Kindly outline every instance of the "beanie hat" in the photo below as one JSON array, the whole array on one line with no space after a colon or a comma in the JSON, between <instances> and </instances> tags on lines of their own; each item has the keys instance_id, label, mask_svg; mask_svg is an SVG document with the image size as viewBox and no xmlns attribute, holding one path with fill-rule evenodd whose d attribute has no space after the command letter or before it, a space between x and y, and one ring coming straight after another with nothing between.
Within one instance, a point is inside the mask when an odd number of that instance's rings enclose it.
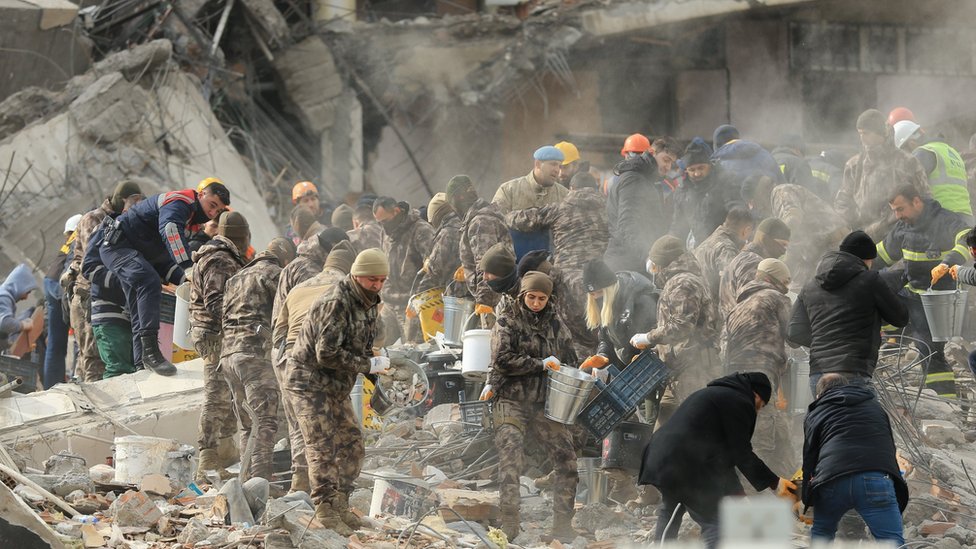
<instances>
[{"instance_id":1,"label":"beanie hat","mask_svg":"<svg viewBox=\"0 0 976 549\"><path fill-rule=\"evenodd\" d=\"M787 240L791 239L791 230L783 221L778 218L766 218L760 223L756 229L756 239L758 242L763 234L774 239Z\"/></svg>"},{"instance_id":2,"label":"beanie hat","mask_svg":"<svg viewBox=\"0 0 976 549\"><path fill-rule=\"evenodd\" d=\"M740 375L742 375L747 378L750 384L752 391L759 395L760 399L765 403L769 402L772 395L772 387L769 379L765 373L759 372L747 372Z\"/></svg>"},{"instance_id":3,"label":"beanie hat","mask_svg":"<svg viewBox=\"0 0 976 549\"><path fill-rule=\"evenodd\" d=\"M224 236L232 240L235 239L246 238L250 236L249 226L245 218L240 212L234 211L227 211L220 216L217 230L217 234ZM243 253L245 250L239 250Z\"/></svg>"},{"instance_id":4,"label":"beanie hat","mask_svg":"<svg viewBox=\"0 0 976 549\"><path fill-rule=\"evenodd\" d=\"M877 249L875 244L868 234L860 230L856 230L847 235L842 241L839 247L840 251L849 253L863 260L875 259L877 256Z\"/></svg>"},{"instance_id":5,"label":"beanie hat","mask_svg":"<svg viewBox=\"0 0 976 549\"><path fill-rule=\"evenodd\" d=\"M292 211L290 217L290 222L293 232L300 238L304 240L308 235L313 224L317 223L315 214L305 207L297 206Z\"/></svg>"},{"instance_id":6,"label":"beanie hat","mask_svg":"<svg viewBox=\"0 0 976 549\"><path fill-rule=\"evenodd\" d=\"M348 275L357 257L355 250L351 243L347 239L336 244L331 250L324 264L324 268L335 268Z\"/></svg>"},{"instance_id":7,"label":"beanie hat","mask_svg":"<svg viewBox=\"0 0 976 549\"><path fill-rule=\"evenodd\" d=\"M318 242L323 250L330 250L339 242L349 239L347 233L343 230L336 227L329 227L319 232L317 235Z\"/></svg>"},{"instance_id":8,"label":"beanie hat","mask_svg":"<svg viewBox=\"0 0 976 549\"><path fill-rule=\"evenodd\" d=\"M513 251L510 245L503 243L495 243L485 254L481 259L478 266L480 270L496 276L503 277L513 273L516 269L516 259Z\"/></svg>"},{"instance_id":9,"label":"beanie hat","mask_svg":"<svg viewBox=\"0 0 976 549\"><path fill-rule=\"evenodd\" d=\"M468 190L474 186L474 184L470 177L466 175L456 175L450 179L446 188L445 195L445 200L451 200L456 195Z\"/></svg>"},{"instance_id":10,"label":"beanie hat","mask_svg":"<svg viewBox=\"0 0 976 549\"><path fill-rule=\"evenodd\" d=\"M537 271L549 274L553 265L548 260L549 254L549 250L536 250L525 254L519 261L517 268L518 276L521 277L526 273L530 271Z\"/></svg>"},{"instance_id":11,"label":"beanie hat","mask_svg":"<svg viewBox=\"0 0 976 549\"><path fill-rule=\"evenodd\" d=\"M427 208L427 219L436 229L443 221L443 219L451 210L447 203L445 192L435 193L429 202Z\"/></svg>"},{"instance_id":12,"label":"beanie hat","mask_svg":"<svg viewBox=\"0 0 976 549\"><path fill-rule=\"evenodd\" d=\"M342 203L333 212L331 218L332 225L345 231L353 230L353 221L354 211L349 205Z\"/></svg>"},{"instance_id":13,"label":"beanie hat","mask_svg":"<svg viewBox=\"0 0 976 549\"><path fill-rule=\"evenodd\" d=\"M718 126L713 133L713 148L717 150L718 149L730 141L735 140L740 138L740 133L736 127L728 124Z\"/></svg>"},{"instance_id":14,"label":"beanie hat","mask_svg":"<svg viewBox=\"0 0 976 549\"><path fill-rule=\"evenodd\" d=\"M536 150L533 155L534 160L545 162L546 161L557 161L561 163L564 161L565 157L562 151L554 146L543 146Z\"/></svg>"},{"instance_id":15,"label":"beanie hat","mask_svg":"<svg viewBox=\"0 0 976 549\"><path fill-rule=\"evenodd\" d=\"M595 178L588 172L580 171L571 178L569 187L572 189L597 188L598 184Z\"/></svg>"},{"instance_id":16,"label":"beanie hat","mask_svg":"<svg viewBox=\"0 0 976 549\"><path fill-rule=\"evenodd\" d=\"M682 160L686 167L691 165L709 163L713 152L711 147L700 137L695 137L686 148Z\"/></svg>"},{"instance_id":17,"label":"beanie hat","mask_svg":"<svg viewBox=\"0 0 976 549\"><path fill-rule=\"evenodd\" d=\"M530 291L544 292L547 296L551 296L553 288L553 282L549 275L545 273L537 271L528 271L525 275L521 277L520 290L520 294Z\"/></svg>"},{"instance_id":18,"label":"beanie hat","mask_svg":"<svg viewBox=\"0 0 976 549\"><path fill-rule=\"evenodd\" d=\"M386 254L381 250L377 248L370 248L359 253L352 264L350 270L351 276L388 276L390 272L390 265Z\"/></svg>"},{"instance_id":19,"label":"beanie hat","mask_svg":"<svg viewBox=\"0 0 976 549\"><path fill-rule=\"evenodd\" d=\"M679 257L685 252L685 247L683 242L679 239L671 235L665 235L654 242L649 253L649 257L654 264L660 267L666 267Z\"/></svg>"},{"instance_id":20,"label":"beanie hat","mask_svg":"<svg viewBox=\"0 0 976 549\"><path fill-rule=\"evenodd\" d=\"M887 128L885 115L881 112L875 109L868 109L860 114L856 123L856 129L861 130L870 131L878 135L887 136Z\"/></svg>"},{"instance_id":21,"label":"beanie hat","mask_svg":"<svg viewBox=\"0 0 976 549\"><path fill-rule=\"evenodd\" d=\"M602 259L593 259L584 265L583 274L583 279L584 287L586 292L595 292L614 285L617 281L616 275Z\"/></svg>"},{"instance_id":22,"label":"beanie hat","mask_svg":"<svg viewBox=\"0 0 976 549\"><path fill-rule=\"evenodd\" d=\"M791 278L791 274L787 265L779 259L771 258L766 258L761 261L758 266L757 271L766 275L785 285L789 284Z\"/></svg>"},{"instance_id":23,"label":"beanie hat","mask_svg":"<svg viewBox=\"0 0 976 549\"><path fill-rule=\"evenodd\" d=\"M281 266L287 265L289 263L296 257L296 247L293 241L284 237L276 237L268 245L268 251L272 252L277 258Z\"/></svg>"},{"instance_id":24,"label":"beanie hat","mask_svg":"<svg viewBox=\"0 0 976 549\"><path fill-rule=\"evenodd\" d=\"M124 206L124 201L131 196L137 194L142 194L141 188L136 182L129 180L125 180L119 183L118 183L114 190L110 200L113 210L117 213L121 212Z\"/></svg>"}]
</instances>

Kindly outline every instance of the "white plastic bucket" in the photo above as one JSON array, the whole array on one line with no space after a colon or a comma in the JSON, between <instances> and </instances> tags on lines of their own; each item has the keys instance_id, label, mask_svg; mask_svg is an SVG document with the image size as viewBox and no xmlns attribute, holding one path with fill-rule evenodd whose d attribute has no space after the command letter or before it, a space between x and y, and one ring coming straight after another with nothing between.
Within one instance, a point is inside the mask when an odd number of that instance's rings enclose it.
<instances>
[{"instance_id":1,"label":"white plastic bucket","mask_svg":"<svg viewBox=\"0 0 976 549\"><path fill-rule=\"evenodd\" d=\"M170 466L171 459L169 453L179 451L179 441L171 439L143 436L126 436L114 438L115 454L114 458L115 476L115 482L136 484L140 483L143 477L149 474L159 474L166 475Z\"/></svg>"},{"instance_id":2,"label":"white plastic bucket","mask_svg":"<svg viewBox=\"0 0 976 549\"><path fill-rule=\"evenodd\" d=\"M479 380L484 379L489 369L491 356L490 345L490 330L484 329L474 329L465 331L462 337L462 373L465 378Z\"/></svg>"},{"instance_id":3,"label":"white plastic bucket","mask_svg":"<svg viewBox=\"0 0 976 549\"><path fill-rule=\"evenodd\" d=\"M185 282L177 288L175 294L176 298L176 302L174 314L173 339L174 344L185 350L193 350L194 348L190 333L190 329L189 308L191 291L189 282Z\"/></svg>"}]
</instances>

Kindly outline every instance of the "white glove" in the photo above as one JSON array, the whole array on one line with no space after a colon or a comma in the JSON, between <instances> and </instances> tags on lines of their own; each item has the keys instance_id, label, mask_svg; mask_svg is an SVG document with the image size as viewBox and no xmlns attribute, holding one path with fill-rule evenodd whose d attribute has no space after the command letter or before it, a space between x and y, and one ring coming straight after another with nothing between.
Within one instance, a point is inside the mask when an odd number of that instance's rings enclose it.
<instances>
[{"instance_id":1,"label":"white glove","mask_svg":"<svg viewBox=\"0 0 976 549\"><path fill-rule=\"evenodd\" d=\"M651 343L647 333L641 333L633 336L630 341L630 345L638 349L645 349L650 346Z\"/></svg>"},{"instance_id":2,"label":"white glove","mask_svg":"<svg viewBox=\"0 0 976 549\"><path fill-rule=\"evenodd\" d=\"M609 374L608 369L604 368L593 368L591 371L592 376L597 379L598 379L604 383L608 383Z\"/></svg>"},{"instance_id":3,"label":"white glove","mask_svg":"<svg viewBox=\"0 0 976 549\"><path fill-rule=\"evenodd\" d=\"M389 369L390 365L390 359L385 356L378 356L370 358L370 369L369 373L372 374L385 373L385 371Z\"/></svg>"},{"instance_id":4,"label":"white glove","mask_svg":"<svg viewBox=\"0 0 976 549\"><path fill-rule=\"evenodd\" d=\"M554 369L558 371L561 364L557 358L553 356L550 356L542 360L544 368Z\"/></svg>"}]
</instances>

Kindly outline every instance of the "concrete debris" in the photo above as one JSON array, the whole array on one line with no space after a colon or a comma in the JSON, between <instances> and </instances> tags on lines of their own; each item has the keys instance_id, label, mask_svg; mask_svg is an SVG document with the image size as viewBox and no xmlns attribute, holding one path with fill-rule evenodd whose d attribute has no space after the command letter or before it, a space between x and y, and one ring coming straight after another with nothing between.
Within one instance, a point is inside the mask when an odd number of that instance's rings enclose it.
<instances>
[{"instance_id":1,"label":"concrete debris","mask_svg":"<svg viewBox=\"0 0 976 549\"><path fill-rule=\"evenodd\" d=\"M234 478L227 481L220 489L219 494L225 496L227 500L230 522L233 524L239 524L243 523L250 524L254 524L254 517L239 479Z\"/></svg>"},{"instance_id":2,"label":"concrete debris","mask_svg":"<svg viewBox=\"0 0 976 549\"><path fill-rule=\"evenodd\" d=\"M72 473L86 475L89 473L85 459L81 456L66 451L62 451L57 454L53 455L44 461L44 473L48 475L64 475Z\"/></svg>"},{"instance_id":3,"label":"concrete debris","mask_svg":"<svg viewBox=\"0 0 976 549\"><path fill-rule=\"evenodd\" d=\"M88 473L91 479L97 484L109 484L114 480L116 472L114 468L106 464L98 464L89 468Z\"/></svg>"},{"instance_id":4,"label":"concrete debris","mask_svg":"<svg viewBox=\"0 0 976 549\"><path fill-rule=\"evenodd\" d=\"M925 438L930 444L938 446L944 446L950 444L964 444L966 439L962 431L950 421L938 420L923 420L921 423L922 432Z\"/></svg>"},{"instance_id":5,"label":"concrete debris","mask_svg":"<svg viewBox=\"0 0 976 549\"><path fill-rule=\"evenodd\" d=\"M88 475L87 471L84 473L70 473L57 477L50 490L53 494L64 497L75 491L81 491L85 493L91 493L95 491L95 484Z\"/></svg>"},{"instance_id":6,"label":"concrete debris","mask_svg":"<svg viewBox=\"0 0 976 549\"><path fill-rule=\"evenodd\" d=\"M208 538L210 534L210 528L200 519L195 517L190 519L186 526L182 530L177 537L177 541L183 544L193 545Z\"/></svg>"},{"instance_id":7,"label":"concrete debris","mask_svg":"<svg viewBox=\"0 0 976 549\"><path fill-rule=\"evenodd\" d=\"M153 526L164 516L153 500L144 492L131 490L118 497L112 504L108 512L120 526L138 526L149 527Z\"/></svg>"}]
</instances>

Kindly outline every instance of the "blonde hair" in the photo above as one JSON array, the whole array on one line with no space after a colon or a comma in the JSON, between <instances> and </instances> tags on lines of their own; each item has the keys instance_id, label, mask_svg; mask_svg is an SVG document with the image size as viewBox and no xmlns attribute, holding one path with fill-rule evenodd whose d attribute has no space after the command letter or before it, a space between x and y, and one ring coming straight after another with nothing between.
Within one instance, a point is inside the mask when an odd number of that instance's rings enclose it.
<instances>
[{"instance_id":1,"label":"blonde hair","mask_svg":"<svg viewBox=\"0 0 976 549\"><path fill-rule=\"evenodd\" d=\"M587 294L586 318L587 326L590 330L608 326L612 324L614 314L613 305L619 286L619 280L612 285L604 288L603 303L602 309L598 308L596 299L591 292Z\"/></svg>"}]
</instances>

